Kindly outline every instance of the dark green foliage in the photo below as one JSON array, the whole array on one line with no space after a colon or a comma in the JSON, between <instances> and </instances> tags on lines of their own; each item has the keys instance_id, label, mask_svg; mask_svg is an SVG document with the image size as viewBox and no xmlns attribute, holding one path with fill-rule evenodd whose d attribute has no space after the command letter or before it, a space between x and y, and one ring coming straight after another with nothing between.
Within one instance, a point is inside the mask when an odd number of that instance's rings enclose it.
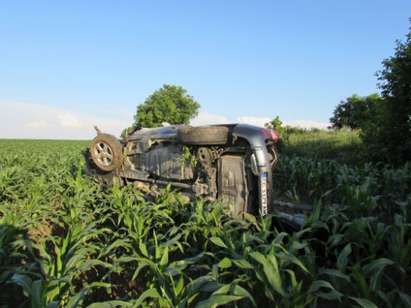
<instances>
[{"instance_id":1,"label":"dark green foliage","mask_svg":"<svg viewBox=\"0 0 411 308\"><path fill-rule=\"evenodd\" d=\"M333 115L330 119L330 123L332 124L332 128L340 129L346 127L353 129L357 129L362 127L364 123L372 119L372 113L375 108L375 104L379 103L381 99L378 94L373 94L363 97L354 94L346 99L345 101L341 101L339 105L335 109Z\"/></svg>"},{"instance_id":2,"label":"dark green foliage","mask_svg":"<svg viewBox=\"0 0 411 308\"><path fill-rule=\"evenodd\" d=\"M287 127L283 126L283 122L280 120L279 116L276 116L273 120L265 124L265 127L273 130L279 134L280 138L277 143L276 146L276 150L280 153L282 153L285 144L287 143L288 139Z\"/></svg>"},{"instance_id":3,"label":"dark green foliage","mask_svg":"<svg viewBox=\"0 0 411 308\"><path fill-rule=\"evenodd\" d=\"M333 116L330 120L333 128L339 129L345 126L356 129L361 129L361 135L364 145L364 152L368 160L377 161L396 165L400 165L410 160L411 154L411 30L407 35L404 42L398 41L395 51L393 56L383 61L383 68L378 74L380 82L381 96L374 94L365 97L361 97L354 95L341 102L336 108Z\"/></svg>"},{"instance_id":4,"label":"dark green foliage","mask_svg":"<svg viewBox=\"0 0 411 308\"><path fill-rule=\"evenodd\" d=\"M411 32L408 33L404 42L397 42L397 46L394 55L383 62L383 68L379 74L380 85L383 101L379 104L372 121L368 123L363 129L363 138L365 143L369 149L368 154L375 159L383 161L387 161L394 164L399 164L405 161L409 161L411 156Z\"/></svg>"},{"instance_id":5,"label":"dark green foliage","mask_svg":"<svg viewBox=\"0 0 411 308\"><path fill-rule=\"evenodd\" d=\"M158 127L164 122L171 124L188 124L190 120L198 114L198 110L200 106L199 103L194 100L192 96L188 95L186 90L183 87L174 85L164 85L163 87L156 91L146 99L144 103L140 104L137 108L137 112L134 118L135 120L134 127Z\"/></svg>"},{"instance_id":6,"label":"dark green foliage","mask_svg":"<svg viewBox=\"0 0 411 308\"><path fill-rule=\"evenodd\" d=\"M276 116L273 120L265 124L265 127L272 129L279 133L281 135L283 135L285 128L283 125L283 123L280 119L279 116Z\"/></svg>"}]
</instances>

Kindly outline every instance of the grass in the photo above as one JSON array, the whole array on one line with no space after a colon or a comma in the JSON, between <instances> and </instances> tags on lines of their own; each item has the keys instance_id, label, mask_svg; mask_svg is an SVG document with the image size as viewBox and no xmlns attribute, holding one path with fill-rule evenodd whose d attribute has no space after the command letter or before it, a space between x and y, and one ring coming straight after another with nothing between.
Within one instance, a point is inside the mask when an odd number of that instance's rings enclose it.
<instances>
[{"instance_id":1,"label":"grass","mask_svg":"<svg viewBox=\"0 0 411 308\"><path fill-rule=\"evenodd\" d=\"M295 129L288 131L286 127L283 137L285 144L283 148L285 154L289 156L295 156L309 158L316 160L321 160L326 159L331 160L335 160L339 162L353 164L360 164L364 162L365 158L363 155L363 146L359 135L359 131L353 131L348 129L327 131L325 130L315 130L307 131Z\"/></svg>"},{"instance_id":2,"label":"grass","mask_svg":"<svg viewBox=\"0 0 411 308\"><path fill-rule=\"evenodd\" d=\"M259 218L247 215L243 221L227 217L219 204L207 204L200 200L187 204L177 192L165 188L156 200L148 200L131 186L105 189L84 175L84 162L81 153L87 143L74 141L28 141L0 140L0 307L205 307L228 306L233 307L266 306L289 307L357 306L366 307L409 307L411 303L411 192L411 165L406 165L400 168L346 165L336 160L318 160L311 157L315 148L305 148L301 155L282 155L275 177L275 189L279 197L310 200L314 205L314 212L306 217L306 223L301 231L289 235L273 225L275 217Z\"/></svg>"}]
</instances>

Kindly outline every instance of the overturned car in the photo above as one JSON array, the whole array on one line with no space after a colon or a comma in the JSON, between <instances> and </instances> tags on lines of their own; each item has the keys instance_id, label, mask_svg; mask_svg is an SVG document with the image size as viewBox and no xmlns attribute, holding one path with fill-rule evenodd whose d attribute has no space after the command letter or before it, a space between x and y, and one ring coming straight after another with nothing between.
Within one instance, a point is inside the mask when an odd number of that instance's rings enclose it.
<instances>
[{"instance_id":1,"label":"overturned car","mask_svg":"<svg viewBox=\"0 0 411 308\"><path fill-rule=\"evenodd\" d=\"M201 197L210 201L220 200L227 206L232 216L241 217L243 213L266 215L272 211L272 173L277 160L277 155L275 146L279 138L278 134L272 130L244 124L231 124L227 125L215 125L194 127L182 125L153 128L144 128L136 130L120 141L116 137L101 132L97 129L98 134L91 142L87 152L87 164L89 173L105 184L116 182L121 185L132 183L138 187L144 187L151 191L155 190L160 187L169 185L180 190L191 198Z\"/></svg>"}]
</instances>

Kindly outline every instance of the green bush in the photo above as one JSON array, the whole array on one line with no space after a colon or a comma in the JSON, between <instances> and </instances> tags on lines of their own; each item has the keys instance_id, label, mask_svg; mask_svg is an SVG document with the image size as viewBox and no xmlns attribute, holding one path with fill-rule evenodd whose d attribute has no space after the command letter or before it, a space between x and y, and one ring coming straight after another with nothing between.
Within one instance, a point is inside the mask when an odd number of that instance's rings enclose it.
<instances>
[{"instance_id":1,"label":"green bush","mask_svg":"<svg viewBox=\"0 0 411 308\"><path fill-rule=\"evenodd\" d=\"M387 162L391 164L400 165L410 160L411 154L411 30L407 35L404 42L398 41L395 52L393 56L383 61L383 69L378 73L382 92L382 100L374 106L370 120L366 121L362 124L362 138L366 146L368 156L375 161L380 161Z\"/></svg>"}]
</instances>

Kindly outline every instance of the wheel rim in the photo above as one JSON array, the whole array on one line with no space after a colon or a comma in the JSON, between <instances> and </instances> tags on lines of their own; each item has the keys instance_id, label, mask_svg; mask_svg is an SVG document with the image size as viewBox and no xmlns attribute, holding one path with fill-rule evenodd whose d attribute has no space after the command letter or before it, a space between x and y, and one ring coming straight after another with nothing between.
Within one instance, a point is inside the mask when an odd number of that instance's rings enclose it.
<instances>
[{"instance_id":1,"label":"wheel rim","mask_svg":"<svg viewBox=\"0 0 411 308\"><path fill-rule=\"evenodd\" d=\"M97 162L102 166L107 167L113 164L113 151L110 146L106 143L102 141L101 141L96 144L94 148L94 152Z\"/></svg>"}]
</instances>

